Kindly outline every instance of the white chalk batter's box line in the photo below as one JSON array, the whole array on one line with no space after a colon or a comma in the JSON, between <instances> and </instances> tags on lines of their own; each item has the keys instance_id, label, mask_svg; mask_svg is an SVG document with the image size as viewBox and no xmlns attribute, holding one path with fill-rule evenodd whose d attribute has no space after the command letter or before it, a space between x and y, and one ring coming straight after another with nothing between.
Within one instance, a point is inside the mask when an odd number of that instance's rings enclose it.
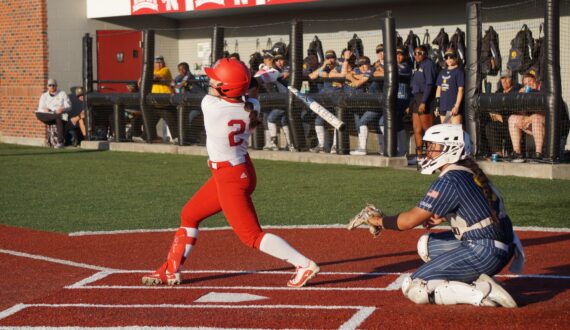
<instances>
[{"instance_id":1,"label":"white chalk batter's box line","mask_svg":"<svg viewBox=\"0 0 570 330\"><path fill-rule=\"evenodd\" d=\"M153 271L132 270L116 271L105 270L94 274L93 275L64 288L69 289L136 289L159 290L213 290L254 290L277 291L293 291L297 290L308 291L394 291L399 290L403 281L410 273L374 272L320 272L318 276L334 276L343 275L366 276L378 276L394 275L399 276L387 286L382 288L380 287L326 287L306 286L302 288L293 288L285 286L197 286L185 285L169 286L161 285L157 286L133 285L89 285L115 274L147 274ZM292 275L292 272L282 271L252 271L230 270L197 270L193 271L183 271L182 274L234 274L238 275L245 274L278 275Z\"/></svg>"},{"instance_id":2,"label":"white chalk batter's box line","mask_svg":"<svg viewBox=\"0 0 570 330\"><path fill-rule=\"evenodd\" d=\"M374 313L377 307L367 306L329 306L307 305L218 305L210 304L206 305L200 304L187 305L183 304L161 304L157 305L149 304L117 305L109 304L19 304L0 312L0 320L15 314L27 308L33 307L40 308L102 308L119 309L135 309L139 308L144 309L239 309L292 309L315 310L356 310L355 314L338 328L340 330L348 330L357 329L368 317ZM127 327L114 327L124 329ZM193 329L205 329L203 327ZM76 329L80 327L70 327ZM157 329L166 329L162 328L157 327ZM9 327L11 330L15 327ZM47 327L40 327L44 329Z\"/></svg>"},{"instance_id":3,"label":"white chalk batter's box line","mask_svg":"<svg viewBox=\"0 0 570 330\"><path fill-rule=\"evenodd\" d=\"M179 228L165 228L163 229L143 229L123 230L101 231L81 231L68 233L68 236L85 236L108 235L128 234L174 232ZM346 224L326 224L324 225L264 225L263 229L346 229ZM566 233L570 232L570 228L543 227L529 226L514 226L514 231L532 231L550 233ZM225 231L233 230L233 228L228 226L224 226L220 227L208 227L200 228L200 231L216 231L220 230ZM436 229L449 230L452 228L444 225L433 228ZM419 229L426 230L421 225L413 229Z\"/></svg>"}]
</instances>

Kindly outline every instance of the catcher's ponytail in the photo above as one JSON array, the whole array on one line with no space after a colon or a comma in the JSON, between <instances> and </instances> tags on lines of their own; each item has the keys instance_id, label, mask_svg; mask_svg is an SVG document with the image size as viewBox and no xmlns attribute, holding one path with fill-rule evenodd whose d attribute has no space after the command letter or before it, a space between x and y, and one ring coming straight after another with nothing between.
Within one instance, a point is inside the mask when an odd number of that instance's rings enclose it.
<instances>
[{"instance_id":1,"label":"catcher's ponytail","mask_svg":"<svg viewBox=\"0 0 570 330\"><path fill-rule=\"evenodd\" d=\"M483 193L491 212L490 217L493 223L499 228L499 224L500 222L493 204L494 201L497 197L490 185L490 181L487 176L483 171L478 165L473 158L469 157L465 159L458 162L457 164L469 168L474 174L474 180L476 184L480 187Z\"/></svg>"}]
</instances>

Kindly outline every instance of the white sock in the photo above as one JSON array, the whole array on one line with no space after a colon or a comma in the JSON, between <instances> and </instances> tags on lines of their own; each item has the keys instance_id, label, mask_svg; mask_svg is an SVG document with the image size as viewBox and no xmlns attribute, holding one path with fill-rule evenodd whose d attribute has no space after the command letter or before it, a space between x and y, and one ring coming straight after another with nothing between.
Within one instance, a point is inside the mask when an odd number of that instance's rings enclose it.
<instances>
[{"instance_id":1,"label":"white sock","mask_svg":"<svg viewBox=\"0 0 570 330\"><path fill-rule=\"evenodd\" d=\"M274 123L269 122L268 125L270 137L277 137L277 125Z\"/></svg>"},{"instance_id":2,"label":"white sock","mask_svg":"<svg viewBox=\"0 0 570 330\"><path fill-rule=\"evenodd\" d=\"M337 140L337 131L335 128L333 135L333 140L331 149L332 148L336 148Z\"/></svg>"},{"instance_id":3,"label":"white sock","mask_svg":"<svg viewBox=\"0 0 570 330\"><path fill-rule=\"evenodd\" d=\"M359 143L358 149L362 150L366 150L367 139L368 135L368 130L367 126L361 126L359 127L358 140L359 140L358 145Z\"/></svg>"},{"instance_id":4,"label":"white sock","mask_svg":"<svg viewBox=\"0 0 570 330\"><path fill-rule=\"evenodd\" d=\"M282 129L284 133L286 141L286 143L288 146L292 144L291 139L290 130L288 126L286 125L282 127Z\"/></svg>"},{"instance_id":5,"label":"white sock","mask_svg":"<svg viewBox=\"0 0 570 330\"><path fill-rule=\"evenodd\" d=\"M266 233L263 237L260 243L260 251L279 259L287 262L297 267L307 267L311 261L300 253L288 243L283 239L273 234Z\"/></svg>"},{"instance_id":6,"label":"white sock","mask_svg":"<svg viewBox=\"0 0 570 330\"><path fill-rule=\"evenodd\" d=\"M265 146L269 146L270 144L271 139L271 135L269 130L264 130L265 136Z\"/></svg>"},{"instance_id":7,"label":"white sock","mask_svg":"<svg viewBox=\"0 0 570 330\"><path fill-rule=\"evenodd\" d=\"M179 227L185 230L188 237L192 237L196 239L197 239L198 235L199 232L197 228L185 227ZM188 244L186 244L185 247L184 258L186 258L189 254L194 245Z\"/></svg>"},{"instance_id":8,"label":"white sock","mask_svg":"<svg viewBox=\"0 0 570 330\"><path fill-rule=\"evenodd\" d=\"M325 143L325 130L324 126L315 126L315 130L318 142L319 147L323 147Z\"/></svg>"}]
</instances>

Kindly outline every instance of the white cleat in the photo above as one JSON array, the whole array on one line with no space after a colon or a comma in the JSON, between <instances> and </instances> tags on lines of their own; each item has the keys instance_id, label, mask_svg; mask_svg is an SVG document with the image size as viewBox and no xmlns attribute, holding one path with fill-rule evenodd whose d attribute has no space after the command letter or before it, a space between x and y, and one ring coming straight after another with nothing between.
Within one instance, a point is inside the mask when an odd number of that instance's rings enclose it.
<instances>
[{"instance_id":1,"label":"white cleat","mask_svg":"<svg viewBox=\"0 0 570 330\"><path fill-rule=\"evenodd\" d=\"M303 287L307 282L315 277L319 273L320 269L318 265L314 261L310 261L308 267L297 267L296 272L287 283L287 287Z\"/></svg>"}]
</instances>

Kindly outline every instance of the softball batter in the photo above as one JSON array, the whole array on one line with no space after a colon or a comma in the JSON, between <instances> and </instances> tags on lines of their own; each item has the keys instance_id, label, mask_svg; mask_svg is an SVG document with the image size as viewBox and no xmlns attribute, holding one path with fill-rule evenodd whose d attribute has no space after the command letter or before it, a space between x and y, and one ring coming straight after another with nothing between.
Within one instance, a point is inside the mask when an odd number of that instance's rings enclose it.
<instances>
[{"instance_id":1,"label":"softball batter","mask_svg":"<svg viewBox=\"0 0 570 330\"><path fill-rule=\"evenodd\" d=\"M210 79L210 95L205 96L201 104L207 138L208 164L211 170L212 176L194 195L182 209L181 225L176 233L165 263L153 273L142 278L143 285L157 285L161 284L176 285L181 283L180 269L198 239L198 227L203 220L221 211L241 241L248 246L290 263L296 267L296 272L286 284L291 287L302 287L320 271L317 264L300 253L281 238L273 234L262 232L251 197L256 185L256 173L247 151L249 138L252 130L259 122L260 103L255 99L245 98L251 79L250 72L242 62L225 58L216 62L214 66L205 70Z\"/></svg>"},{"instance_id":2,"label":"softball batter","mask_svg":"<svg viewBox=\"0 0 570 330\"><path fill-rule=\"evenodd\" d=\"M436 169L442 172L416 207L394 216L386 216L372 206L367 207L350 222L348 229L352 229L364 223L370 224L373 235L378 235L382 228L401 231L410 229L423 224L427 229L448 220L453 230L437 233L427 233L420 237L417 246L419 256L426 263L403 281L402 290L406 297L417 304L425 304L429 303L442 305L469 304L480 306L490 306L517 307L516 303L506 290L498 284L490 277L500 272L509 262L515 253L517 257L510 268L514 272L521 272L524 255L521 244L513 230L511 221L505 211L502 198L481 169L465 152L464 133L460 125L444 124L433 126L427 130L423 138L428 143L427 156L420 164L421 174L432 174Z\"/></svg>"}]
</instances>

